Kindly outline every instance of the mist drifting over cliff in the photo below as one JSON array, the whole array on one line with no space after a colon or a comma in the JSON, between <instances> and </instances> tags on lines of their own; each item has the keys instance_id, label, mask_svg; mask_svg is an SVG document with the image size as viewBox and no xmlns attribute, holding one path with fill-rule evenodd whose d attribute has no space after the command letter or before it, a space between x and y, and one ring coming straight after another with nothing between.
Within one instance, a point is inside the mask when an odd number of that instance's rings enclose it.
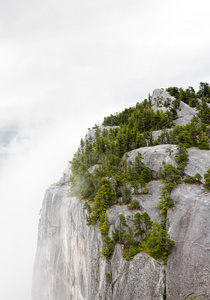
<instances>
[{"instance_id":1,"label":"mist drifting over cliff","mask_svg":"<svg viewBox=\"0 0 210 300\"><path fill-rule=\"evenodd\" d=\"M87 128L91 127L105 116L133 105L142 100L156 87L181 86L193 85L197 89L199 81L210 82L209 71L209 2L173 1L120 1L65 1L18 1L11 0L3 2L0 14L0 38L1 69L0 78L1 86L0 93L1 99L0 130L14 133L5 136L1 142L0 153L0 185L1 213L0 224L1 232L0 251L1 277L0 298L6 300L29 300L31 292L31 280L40 208L46 187L58 180L79 144L80 138L84 137Z\"/></svg>"}]
</instances>

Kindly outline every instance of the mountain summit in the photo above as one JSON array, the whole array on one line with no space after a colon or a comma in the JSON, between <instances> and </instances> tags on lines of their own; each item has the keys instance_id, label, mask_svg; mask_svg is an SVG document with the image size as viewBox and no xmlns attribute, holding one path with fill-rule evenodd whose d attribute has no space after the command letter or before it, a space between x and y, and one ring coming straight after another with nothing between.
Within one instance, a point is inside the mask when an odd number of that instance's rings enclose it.
<instances>
[{"instance_id":1,"label":"mountain summit","mask_svg":"<svg viewBox=\"0 0 210 300\"><path fill-rule=\"evenodd\" d=\"M151 96L135 106L105 118L102 125L93 127L82 141L70 164L71 170L67 169L61 179L47 190L43 202L39 225L37 252L34 265L33 286L33 300L165 300L193 299L202 300L210 299L210 155L210 88L208 83L201 83L197 94L191 86L185 90L181 88L156 89Z\"/></svg>"}]
</instances>

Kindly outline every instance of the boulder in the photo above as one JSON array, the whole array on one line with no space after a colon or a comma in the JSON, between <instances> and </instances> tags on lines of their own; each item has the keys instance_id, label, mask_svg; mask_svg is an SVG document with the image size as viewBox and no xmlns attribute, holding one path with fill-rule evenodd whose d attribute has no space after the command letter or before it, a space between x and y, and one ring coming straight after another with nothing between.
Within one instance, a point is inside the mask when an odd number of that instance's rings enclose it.
<instances>
[{"instance_id":1,"label":"boulder","mask_svg":"<svg viewBox=\"0 0 210 300\"><path fill-rule=\"evenodd\" d=\"M151 104L152 108L154 111L161 110L165 112L173 107L173 102L176 98L170 95L171 94L163 89L155 89L152 96L151 100ZM177 110L178 117L174 122L175 125L185 125L190 122L193 117L197 114L196 110L185 103L181 101L180 100L180 105L178 109Z\"/></svg>"},{"instance_id":2,"label":"boulder","mask_svg":"<svg viewBox=\"0 0 210 300\"><path fill-rule=\"evenodd\" d=\"M171 164L176 167L178 166L176 161L177 149L177 145L166 144L162 145L159 145L151 147L144 147L130 151L123 157L130 161L135 162L135 158L137 157L140 152L143 158L143 162L151 171L153 178L159 178L160 172L160 168L163 166L162 163L164 160L167 164ZM210 167L210 150L201 150L197 148L191 148L187 149L189 156L189 160L185 170L185 174L189 176L193 176L198 172L202 177L202 181L204 184L204 175ZM174 151L171 153L170 155L170 151Z\"/></svg>"}]
</instances>

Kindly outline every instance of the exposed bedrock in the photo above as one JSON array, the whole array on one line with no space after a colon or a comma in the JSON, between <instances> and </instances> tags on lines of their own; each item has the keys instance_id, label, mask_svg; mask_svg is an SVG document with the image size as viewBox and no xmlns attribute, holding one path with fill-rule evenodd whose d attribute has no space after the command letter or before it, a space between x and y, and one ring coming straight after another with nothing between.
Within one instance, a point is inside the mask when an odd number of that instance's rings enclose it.
<instances>
[{"instance_id":1,"label":"exposed bedrock","mask_svg":"<svg viewBox=\"0 0 210 300\"><path fill-rule=\"evenodd\" d=\"M171 164L176 167L177 167L176 157L177 153L177 146L170 144L166 144L162 145L159 145L151 147L144 147L130 151L126 154L128 155L127 160L134 162L136 157L140 152L142 156L144 164L150 169L154 178L159 178L160 168L163 166L162 163L164 160L167 164ZM189 155L189 159L188 163L186 167L185 173L190 176L194 176L197 172L202 176L202 182L204 182L204 175L210 167L210 150L201 150L197 148L189 148L187 150ZM170 155L169 150L174 150ZM126 158L126 156L123 157Z\"/></svg>"},{"instance_id":2,"label":"exposed bedrock","mask_svg":"<svg viewBox=\"0 0 210 300\"><path fill-rule=\"evenodd\" d=\"M34 268L33 285L33 300L129 300L163 300L163 296L166 286L167 300L183 300L197 295L199 300L206 300L210 298L210 192L201 185L190 185L184 183L175 187L172 192L175 205L173 210L168 211L167 229L175 244L169 257L167 267L161 261L157 261L145 253L138 253L133 260L125 261L122 254L122 245L116 245L111 259L107 260L101 253L101 247L103 243L103 237L100 232L98 226L86 226L86 212L83 208L84 200L74 197L69 197L69 177L67 173L60 181L58 185L53 185L46 191L41 212L39 227L37 251ZM154 177L158 177L160 168L163 160L168 164L177 165L175 156L177 151L176 145L159 145L152 147L146 147L134 150L128 153L128 160L134 161L138 153L142 154L145 165L149 167ZM147 212L150 216L152 221L159 221L163 220L157 207L163 184L160 180L153 180L147 184L148 194L131 195L139 201L142 213ZM198 171L202 176L210 167L210 150L188 149L189 161L185 173L193 177ZM119 227L119 214L124 214L128 225L132 227L132 219L137 211L129 211L125 205L114 205L107 211L111 225L108 236L112 237L112 230ZM167 149L173 150L170 155Z\"/></svg>"},{"instance_id":3,"label":"exposed bedrock","mask_svg":"<svg viewBox=\"0 0 210 300\"><path fill-rule=\"evenodd\" d=\"M175 99L175 97L171 96L169 92L165 91L162 89L155 89L152 96L151 100L151 104L152 108L154 111L161 110L165 112L173 107L173 102ZM185 125L189 123L196 114L197 112L196 110L185 103L181 101L180 100L180 105L178 110L177 108L178 119L174 120L174 124L177 125Z\"/></svg>"},{"instance_id":4,"label":"exposed bedrock","mask_svg":"<svg viewBox=\"0 0 210 300\"><path fill-rule=\"evenodd\" d=\"M156 261L145 253L140 253L129 262L124 260L122 254L122 245L116 245L111 260L107 260L100 252L103 242L103 238L97 226L86 226L86 213L83 209L84 201L74 197L68 197L69 187L65 185L61 187L53 186L47 190L44 199L40 219L37 252L34 268L33 293L33 300L92 300L97 299L112 300L125 299L162 300L165 287L165 267L161 261ZM198 295L198 300L205 300L210 299L210 211L210 192L201 185L182 184L177 186L171 193L176 207L168 212L167 227L171 238L176 242L168 259L166 274L167 300L182 300L188 297ZM158 210L157 205L163 184L158 180L148 183L147 188L150 194L144 195L135 195L140 202L142 212L148 212L153 220L161 220ZM136 211L128 211L126 206L115 205L108 210L109 220L111 224L109 233L111 237L111 231L118 227L119 220L118 215L123 213L131 227L133 217ZM111 279L107 277L105 273L110 273Z\"/></svg>"},{"instance_id":5,"label":"exposed bedrock","mask_svg":"<svg viewBox=\"0 0 210 300\"><path fill-rule=\"evenodd\" d=\"M175 205L174 209L168 212L168 231L171 237L175 242L172 252L168 259L167 270L167 300L179 300L195 296L200 300L206 300L210 299L210 224L210 192L201 185L195 185L183 184L178 186L172 191L172 195Z\"/></svg>"},{"instance_id":6,"label":"exposed bedrock","mask_svg":"<svg viewBox=\"0 0 210 300\"><path fill-rule=\"evenodd\" d=\"M43 203L40 220L38 242L36 258L34 268L33 291L33 300L91 300L98 299L115 300L122 299L163 300L163 294L165 286L165 267L162 262L156 261L145 253L140 253L131 261L124 261L122 254L122 246L117 245L111 260L107 260L101 253L101 247L103 243L103 239L97 226L86 226L86 214L83 208L84 202L75 197L71 198L67 196L69 187L65 186L59 187L53 186L46 191ZM125 210L127 211L126 207L122 205L121 210L110 209L110 221L115 226L119 214ZM104 273L109 273L113 279L108 278ZM132 216L135 212L127 212Z\"/></svg>"}]
</instances>

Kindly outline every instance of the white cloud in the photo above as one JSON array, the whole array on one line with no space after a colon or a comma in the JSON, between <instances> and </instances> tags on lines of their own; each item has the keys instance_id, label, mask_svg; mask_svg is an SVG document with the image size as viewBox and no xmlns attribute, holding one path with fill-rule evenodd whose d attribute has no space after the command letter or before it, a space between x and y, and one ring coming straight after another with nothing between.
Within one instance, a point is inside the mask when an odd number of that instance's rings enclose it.
<instances>
[{"instance_id":1,"label":"white cloud","mask_svg":"<svg viewBox=\"0 0 210 300\"><path fill-rule=\"evenodd\" d=\"M1 188L0 193L2 217L0 223L1 233L1 277L0 298L6 300L28 300L31 287L31 274L35 250L38 221L38 215L45 189L51 182L56 181L77 148L81 137L85 135L86 129L103 120L104 116L119 111L144 99L157 87L180 86L187 87L191 85L197 89L199 81L210 82L209 63L210 42L209 37L210 20L208 15L210 6L209 1L160 1L90 0L66 1L68 0L22 1L9 0L3 2L0 14L0 47L1 67L0 80L1 84L0 93L1 103L0 129L9 128L17 130L18 134L8 147L0 150L8 154L0 173Z\"/></svg>"}]
</instances>

